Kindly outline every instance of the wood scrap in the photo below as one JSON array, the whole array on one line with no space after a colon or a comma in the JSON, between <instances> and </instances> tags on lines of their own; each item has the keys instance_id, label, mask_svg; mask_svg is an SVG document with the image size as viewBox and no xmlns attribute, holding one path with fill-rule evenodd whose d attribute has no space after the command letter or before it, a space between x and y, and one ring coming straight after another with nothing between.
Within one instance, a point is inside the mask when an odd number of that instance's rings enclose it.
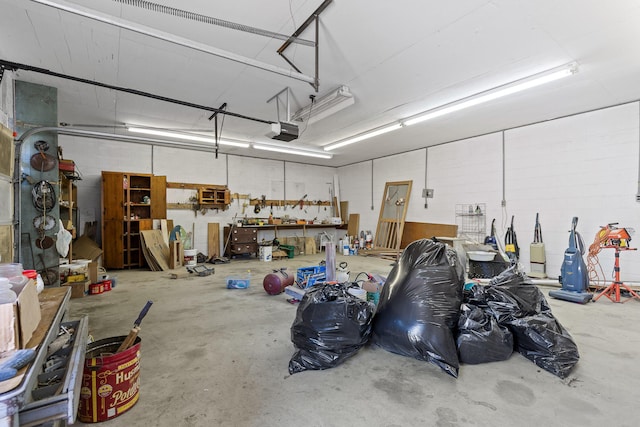
<instances>
[{"instance_id":1,"label":"wood scrap","mask_svg":"<svg viewBox=\"0 0 640 427\"><path fill-rule=\"evenodd\" d=\"M141 244L145 258L153 271L164 271L169 270L169 261L170 255L169 247L164 242L161 230L143 230L140 232L141 240Z\"/></svg>"}]
</instances>

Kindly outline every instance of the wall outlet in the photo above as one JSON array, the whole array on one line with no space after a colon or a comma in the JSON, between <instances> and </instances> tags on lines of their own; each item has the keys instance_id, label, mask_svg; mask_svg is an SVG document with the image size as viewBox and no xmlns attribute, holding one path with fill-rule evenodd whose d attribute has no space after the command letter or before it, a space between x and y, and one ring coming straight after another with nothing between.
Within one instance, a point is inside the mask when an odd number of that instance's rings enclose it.
<instances>
[{"instance_id":1,"label":"wall outlet","mask_svg":"<svg viewBox=\"0 0 640 427\"><path fill-rule=\"evenodd\" d=\"M434 196L434 189L423 189L422 193L422 197L425 198L433 198Z\"/></svg>"}]
</instances>

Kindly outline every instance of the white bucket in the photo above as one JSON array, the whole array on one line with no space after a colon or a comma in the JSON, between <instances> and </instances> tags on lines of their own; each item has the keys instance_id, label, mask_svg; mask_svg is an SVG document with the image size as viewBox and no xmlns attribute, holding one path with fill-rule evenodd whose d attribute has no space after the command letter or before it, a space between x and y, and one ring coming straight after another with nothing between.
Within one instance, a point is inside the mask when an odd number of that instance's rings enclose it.
<instances>
[{"instance_id":1,"label":"white bucket","mask_svg":"<svg viewBox=\"0 0 640 427\"><path fill-rule=\"evenodd\" d=\"M260 260L263 261L268 262L272 261L272 246L260 246L260 252L259 250L260 256Z\"/></svg>"},{"instance_id":2,"label":"white bucket","mask_svg":"<svg viewBox=\"0 0 640 427\"><path fill-rule=\"evenodd\" d=\"M184 261L185 265L189 266L193 266L197 265L197 249L185 249L184 252Z\"/></svg>"},{"instance_id":3,"label":"white bucket","mask_svg":"<svg viewBox=\"0 0 640 427\"><path fill-rule=\"evenodd\" d=\"M350 294L359 298L366 301L367 299L367 291L363 289L359 288L349 288L348 291Z\"/></svg>"}]
</instances>

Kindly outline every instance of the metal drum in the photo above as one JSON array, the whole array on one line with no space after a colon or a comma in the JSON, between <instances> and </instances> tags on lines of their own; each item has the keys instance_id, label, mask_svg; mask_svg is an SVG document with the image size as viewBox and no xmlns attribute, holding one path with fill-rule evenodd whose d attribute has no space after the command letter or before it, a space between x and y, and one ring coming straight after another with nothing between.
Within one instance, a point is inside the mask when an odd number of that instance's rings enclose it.
<instances>
[{"instance_id":1,"label":"metal drum","mask_svg":"<svg viewBox=\"0 0 640 427\"><path fill-rule=\"evenodd\" d=\"M286 268L283 268L279 270L274 270L273 273L270 273L265 276L263 282L263 286L266 292L271 295L276 295L282 293L286 287L292 285L294 282L294 275L286 272Z\"/></svg>"}]
</instances>

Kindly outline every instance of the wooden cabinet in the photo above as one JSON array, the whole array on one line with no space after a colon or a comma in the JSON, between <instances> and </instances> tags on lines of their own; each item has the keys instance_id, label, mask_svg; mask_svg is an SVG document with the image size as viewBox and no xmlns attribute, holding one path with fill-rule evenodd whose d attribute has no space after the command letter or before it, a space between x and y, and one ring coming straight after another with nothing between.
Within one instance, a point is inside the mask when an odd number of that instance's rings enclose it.
<instances>
[{"instance_id":1,"label":"wooden cabinet","mask_svg":"<svg viewBox=\"0 0 640 427\"><path fill-rule=\"evenodd\" d=\"M227 246L225 255L228 257L233 257L239 255L254 254L258 257L259 247L257 237L257 229L250 227L224 227L224 241L229 242Z\"/></svg>"},{"instance_id":2,"label":"wooden cabinet","mask_svg":"<svg viewBox=\"0 0 640 427\"><path fill-rule=\"evenodd\" d=\"M103 263L106 268L135 268L143 266L145 262L140 241L140 231L152 229L153 219L166 219L166 177L149 174L144 174L102 171L102 237L104 258Z\"/></svg>"},{"instance_id":3,"label":"wooden cabinet","mask_svg":"<svg viewBox=\"0 0 640 427\"><path fill-rule=\"evenodd\" d=\"M198 203L201 205L212 205L217 208L226 209L231 202L230 191L225 187L212 186L210 187L202 187L198 189Z\"/></svg>"}]
</instances>

